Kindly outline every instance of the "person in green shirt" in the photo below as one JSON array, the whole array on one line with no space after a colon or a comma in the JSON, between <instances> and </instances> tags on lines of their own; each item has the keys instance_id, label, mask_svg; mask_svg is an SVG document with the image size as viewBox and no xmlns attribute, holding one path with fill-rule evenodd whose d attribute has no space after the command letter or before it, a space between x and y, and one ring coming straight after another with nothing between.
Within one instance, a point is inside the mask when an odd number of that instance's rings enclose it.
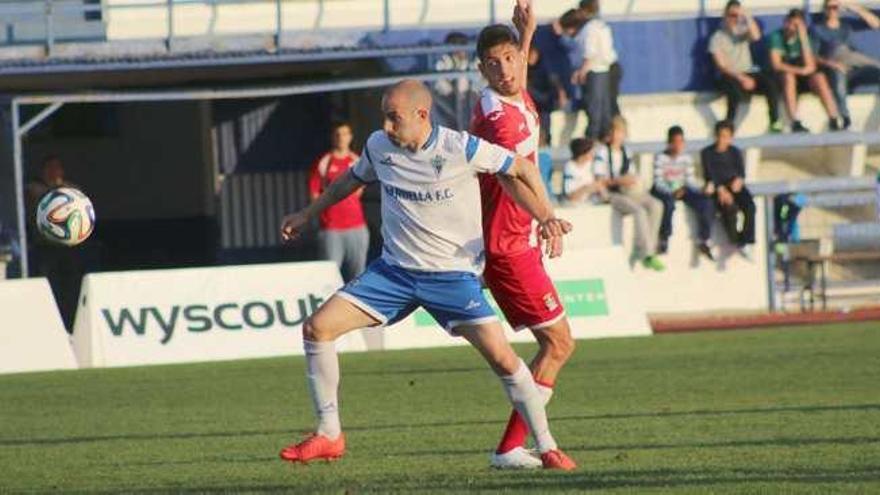
<instances>
[{"instance_id":1,"label":"person in green shirt","mask_svg":"<svg viewBox=\"0 0 880 495\"><path fill-rule=\"evenodd\" d=\"M810 132L800 121L798 110L798 92L811 91L818 96L829 117L829 126L831 130L839 130L841 126L837 105L825 74L819 71L807 31L804 13L801 9L791 9L786 17L782 28L772 33L769 40L771 65L780 80L786 110L792 123L791 128L792 132Z\"/></svg>"}]
</instances>

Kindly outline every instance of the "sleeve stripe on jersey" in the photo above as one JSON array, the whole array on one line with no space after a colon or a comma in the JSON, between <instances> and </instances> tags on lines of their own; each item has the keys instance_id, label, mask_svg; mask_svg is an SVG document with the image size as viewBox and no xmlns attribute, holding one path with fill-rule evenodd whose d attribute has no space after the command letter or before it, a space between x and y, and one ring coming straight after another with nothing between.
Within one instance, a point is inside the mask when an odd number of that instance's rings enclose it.
<instances>
[{"instance_id":1,"label":"sleeve stripe on jersey","mask_svg":"<svg viewBox=\"0 0 880 495\"><path fill-rule=\"evenodd\" d=\"M469 134L465 150L466 160L468 163L472 160L476 153L479 147L479 138Z\"/></svg>"},{"instance_id":2,"label":"sleeve stripe on jersey","mask_svg":"<svg viewBox=\"0 0 880 495\"><path fill-rule=\"evenodd\" d=\"M368 146L365 145L363 150L366 157L368 161L372 164L373 164L373 161L370 155Z\"/></svg>"},{"instance_id":3,"label":"sleeve stripe on jersey","mask_svg":"<svg viewBox=\"0 0 880 495\"><path fill-rule=\"evenodd\" d=\"M507 156L503 164L499 170L498 173L503 174L507 173L508 170L512 165L514 161L514 157L512 156Z\"/></svg>"}]
</instances>

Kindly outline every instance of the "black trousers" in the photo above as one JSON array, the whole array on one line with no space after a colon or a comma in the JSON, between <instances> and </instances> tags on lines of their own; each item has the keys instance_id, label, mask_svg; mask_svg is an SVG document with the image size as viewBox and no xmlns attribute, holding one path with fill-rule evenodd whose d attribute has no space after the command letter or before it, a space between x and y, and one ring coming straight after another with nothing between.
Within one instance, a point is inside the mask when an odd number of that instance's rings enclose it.
<instances>
[{"instance_id":1,"label":"black trousers","mask_svg":"<svg viewBox=\"0 0 880 495\"><path fill-rule=\"evenodd\" d=\"M610 67L609 73L610 75L610 86L609 91L611 99L612 115L617 116L621 115L621 112L618 100L623 73L621 65L617 62L614 62Z\"/></svg>"},{"instance_id":2,"label":"black trousers","mask_svg":"<svg viewBox=\"0 0 880 495\"><path fill-rule=\"evenodd\" d=\"M34 275L43 276L47 278L50 285L66 329L72 333L75 315L79 297L81 280L85 272L85 264L83 258L83 246L75 247L54 246L35 242L31 252L33 257Z\"/></svg>"},{"instance_id":3,"label":"black trousers","mask_svg":"<svg viewBox=\"0 0 880 495\"><path fill-rule=\"evenodd\" d=\"M728 106L727 111L726 120L734 122L739 104L747 100L751 94L759 93L765 96L767 100L769 117L771 123L776 122L779 118L779 105L780 91L778 83L774 76L763 72L756 72L746 74L755 80L756 86L754 92L748 92L743 89L737 80L722 75L718 82L718 87L721 92L725 94Z\"/></svg>"},{"instance_id":4,"label":"black trousers","mask_svg":"<svg viewBox=\"0 0 880 495\"><path fill-rule=\"evenodd\" d=\"M715 214L714 206L710 197L695 189L687 187L684 196L680 199L697 214L698 237L701 242L706 242L710 237L712 224ZM668 239L672 233L672 218L676 205L676 198L671 194L652 187L651 194L662 202L664 206L663 214L660 227L659 235L661 239Z\"/></svg>"},{"instance_id":5,"label":"black trousers","mask_svg":"<svg viewBox=\"0 0 880 495\"><path fill-rule=\"evenodd\" d=\"M733 193L734 199L733 205L723 206L717 201L717 194L716 197L716 204L718 209L721 213L723 223L730 241L740 246L748 244L753 244L755 241L755 219L756 209L753 197L747 188L743 187L739 193ZM741 231L737 229L737 214L741 211L745 217Z\"/></svg>"}]
</instances>

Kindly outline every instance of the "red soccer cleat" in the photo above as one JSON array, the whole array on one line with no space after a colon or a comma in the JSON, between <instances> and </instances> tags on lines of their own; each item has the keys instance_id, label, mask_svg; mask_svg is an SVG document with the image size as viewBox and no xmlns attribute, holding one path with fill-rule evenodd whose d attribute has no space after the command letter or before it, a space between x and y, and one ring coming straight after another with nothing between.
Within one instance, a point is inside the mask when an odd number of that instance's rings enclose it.
<instances>
[{"instance_id":1,"label":"red soccer cleat","mask_svg":"<svg viewBox=\"0 0 880 495\"><path fill-rule=\"evenodd\" d=\"M541 459L544 469L554 469L568 471L576 469L577 465L573 460L560 450L552 450L541 454Z\"/></svg>"},{"instance_id":2,"label":"red soccer cleat","mask_svg":"<svg viewBox=\"0 0 880 495\"><path fill-rule=\"evenodd\" d=\"M342 457L345 452L345 439L343 433L335 440L331 440L325 436L314 433L298 444L293 444L283 449L280 453L280 457L285 461L306 463L310 461L323 459L328 461L335 460Z\"/></svg>"}]
</instances>

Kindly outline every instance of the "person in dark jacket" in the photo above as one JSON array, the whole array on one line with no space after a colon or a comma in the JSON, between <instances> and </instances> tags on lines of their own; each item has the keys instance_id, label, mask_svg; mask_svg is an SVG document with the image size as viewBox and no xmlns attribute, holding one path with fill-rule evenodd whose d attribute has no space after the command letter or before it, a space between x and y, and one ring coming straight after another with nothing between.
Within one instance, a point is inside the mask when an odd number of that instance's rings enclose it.
<instances>
[{"instance_id":1,"label":"person in dark jacket","mask_svg":"<svg viewBox=\"0 0 880 495\"><path fill-rule=\"evenodd\" d=\"M735 243L744 257L751 259L751 246L755 241L755 204L752 196L745 184L745 167L742 152L732 144L733 136L733 124L729 121L720 121L715 126L715 142L701 151L701 160L703 168L707 194L713 195L731 242ZM738 228L737 216L740 211L744 216L742 227Z\"/></svg>"}]
</instances>

